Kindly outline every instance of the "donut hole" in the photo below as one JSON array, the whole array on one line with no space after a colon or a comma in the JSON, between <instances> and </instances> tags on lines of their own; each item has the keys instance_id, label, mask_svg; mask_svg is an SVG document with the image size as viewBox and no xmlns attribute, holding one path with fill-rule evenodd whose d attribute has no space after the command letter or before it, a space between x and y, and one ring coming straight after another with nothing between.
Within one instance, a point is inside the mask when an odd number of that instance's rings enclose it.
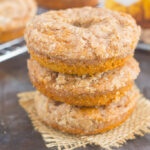
<instances>
[{"instance_id":1,"label":"donut hole","mask_svg":"<svg viewBox=\"0 0 150 150\"><path fill-rule=\"evenodd\" d=\"M92 20L82 21L78 20L74 22L73 21L73 26L83 28L88 28L92 25L96 23L97 22L95 22Z\"/></svg>"}]
</instances>

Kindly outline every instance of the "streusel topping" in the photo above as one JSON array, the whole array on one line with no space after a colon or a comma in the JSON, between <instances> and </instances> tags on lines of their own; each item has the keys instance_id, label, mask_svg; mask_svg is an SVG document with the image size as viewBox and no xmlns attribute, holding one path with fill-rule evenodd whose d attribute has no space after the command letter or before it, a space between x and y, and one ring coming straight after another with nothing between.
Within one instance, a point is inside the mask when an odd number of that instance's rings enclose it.
<instances>
[{"instance_id":1,"label":"streusel topping","mask_svg":"<svg viewBox=\"0 0 150 150\"><path fill-rule=\"evenodd\" d=\"M28 48L35 51L48 56L49 57L56 58L64 60L68 59L73 60L99 60L97 59L103 60L108 58L119 57L125 57L133 54L134 50L139 39L140 33L140 27L136 25L135 21L132 17L127 14L112 11L105 8L99 8L86 7L82 8L78 8L56 11L50 11L34 18L34 20L28 24L26 31L26 35L25 35L27 43Z\"/></svg>"},{"instance_id":2,"label":"streusel topping","mask_svg":"<svg viewBox=\"0 0 150 150\"><path fill-rule=\"evenodd\" d=\"M135 59L132 58L128 60L124 66L107 72L94 74L94 76L84 75L80 77L76 75L72 75L59 73L52 71L42 66L37 62L31 58L28 62L28 66L30 73L31 76L36 80L44 83L54 89L58 90L69 91L75 93L79 93L81 94L87 92L93 93L98 92L102 92L112 91L121 88L125 86L127 82L130 82L136 79L138 75L140 70L138 64Z\"/></svg>"},{"instance_id":3,"label":"streusel topping","mask_svg":"<svg viewBox=\"0 0 150 150\"><path fill-rule=\"evenodd\" d=\"M114 119L119 119L119 117L122 117L122 114L126 113L132 108L135 106L136 99L135 98L138 94L138 92L132 89L132 90L128 92L127 91L125 96L118 102L117 103L113 102L107 106L95 107L90 107L92 108L86 107L78 107L66 104L67 103L60 103L56 102L53 100L49 99L38 92L36 96L35 97L35 106L38 113L42 120L43 120L50 124L56 123L61 126L74 129L79 128L82 130L91 131L94 129L96 129L100 128L103 124L103 122L108 122Z\"/></svg>"}]
</instances>

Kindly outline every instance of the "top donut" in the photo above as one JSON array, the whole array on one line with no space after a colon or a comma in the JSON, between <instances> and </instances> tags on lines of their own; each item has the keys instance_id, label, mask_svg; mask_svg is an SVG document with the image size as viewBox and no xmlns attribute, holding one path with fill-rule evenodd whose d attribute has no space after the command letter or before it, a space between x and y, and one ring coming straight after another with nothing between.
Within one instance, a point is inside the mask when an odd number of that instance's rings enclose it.
<instances>
[{"instance_id":1,"label":"top donut","mask_svg":"<svg viewBox=\"0 0 150 150\"><path fill-rule=\"evenodd\" d=\"M50 11L34 18L33 21L28 24L26 31L25 38L27 43L28 49L33 58L37 60L40 64L54 71L63 73L80 75L87 74L92 75L98 72L102 72L116 68L124 65L125 61L132 56L133 56L135 48L139 39L140 33L140 28L135 21L130 15L109 10L105 8L100 8L84 7L82 8L78 8L56 11Z\"/></svg>"},{"instance_id":2,"label":"top donut","mask_svg":"<svg viewBox=\"0 0 150 150\"><path fill-rule=\"evenodd\" d=\"M23 35L23 32L25 28L27 22L33 18L33 17L36 13L37 8L36 4L34 0L0 0L0 43L8 41Z\"/></svg>"}]
</instances>

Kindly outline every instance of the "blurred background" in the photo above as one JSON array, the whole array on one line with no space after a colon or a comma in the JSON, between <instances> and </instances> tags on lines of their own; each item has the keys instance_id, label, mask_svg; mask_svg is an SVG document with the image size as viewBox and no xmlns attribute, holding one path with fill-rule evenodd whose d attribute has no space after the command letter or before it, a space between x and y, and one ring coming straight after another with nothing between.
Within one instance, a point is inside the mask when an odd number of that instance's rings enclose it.
<instances>
[{"instance_id":1,"label":"blurred background","mask_svg":"<svg viewBox=\"0 0 150 150\"><path fill-rule=\"evenodd\" d=\"M26 62L29 56L27 50L23 36L23 32L18 38L18 36L4 42L0 42L0 150L40 150L46 150L43 142L39 134L34 131L29 119L23 109L19 107L17 95L18 92L34 90L28 78L28 75ZM67 8L88 6L99 7L106 7L113 10L118 11L125 12L131 14L135 18L137 22L142 28L142 33L141 38L135 52L135 57L140 63L141 72L136 82L142 92L146 98L150 98L150 0L90 0L37 0L37 10L36 14L40 14L47 11L54 9L63 9ZM27 0L0 0L0 39L3 39L3 34L2 27L4 23L3 21L9 25L7 21L10 16L12 20L17 16L13 16L13 12L17 11L17 15L22 8L20 6L20 10L16 11L20 4L24 2L23 7L26 11L26 5ZM122 148L119 150L150 150L150 136L147 135L143 138L137 137L137 139L131 142L130 141ZM24 29L27 22L22 25ZM30 11L25 12L32 12L31 7ZM89 148L86 149L93 149L93 147ZM21 12L20 14L20 20L21 18ZM10 37L9 33L7 36Z\"/></svg>"},{"instance_id":2,"label":"blurred background","mask_svg":"<svg viewBox=\"0 0 150 150\"><path fill-rule=\"evenodd\" d=\"M146 43L150 44L150 0L124 0L126 1L122 0L106 0L105 3L105 7L116 11L120 11L123 12L128 13L134 17L139 25L141 25L142 29L141 41L145 43Z\"/></svg>"}]
</instances>

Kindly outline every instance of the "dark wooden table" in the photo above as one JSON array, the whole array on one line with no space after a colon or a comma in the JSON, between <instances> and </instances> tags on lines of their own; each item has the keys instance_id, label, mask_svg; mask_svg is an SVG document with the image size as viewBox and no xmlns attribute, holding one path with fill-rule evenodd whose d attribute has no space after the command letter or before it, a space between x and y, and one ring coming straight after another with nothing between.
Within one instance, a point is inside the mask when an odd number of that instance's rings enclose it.
<instances>
[{"instance_id":1,"label":"dark wooden table","mask_svg":"<svg viewBox=\"0 0 150 150\"><path fill-rule=\"evenodd\" d=\"M41 137L39 133L34 130L28 117L25 111L19 106L18 101L16 95L18 92L34 90L30 82L27 74L26 59L28 58L28 54L23 55L19 56L8 61L0 64L0 150L47 150ZM142 51L137 51L135 56L140 63L141 73L136 81L141 90L147 98L150 98L150 53ZM134 140L129 141L119 150L150 150L150 135L146 135L143 137L138 137ZM88 150L96 149L96 150L100 149L99 147L91 146L86 146Z\"/></svg>"}]
</instances>

